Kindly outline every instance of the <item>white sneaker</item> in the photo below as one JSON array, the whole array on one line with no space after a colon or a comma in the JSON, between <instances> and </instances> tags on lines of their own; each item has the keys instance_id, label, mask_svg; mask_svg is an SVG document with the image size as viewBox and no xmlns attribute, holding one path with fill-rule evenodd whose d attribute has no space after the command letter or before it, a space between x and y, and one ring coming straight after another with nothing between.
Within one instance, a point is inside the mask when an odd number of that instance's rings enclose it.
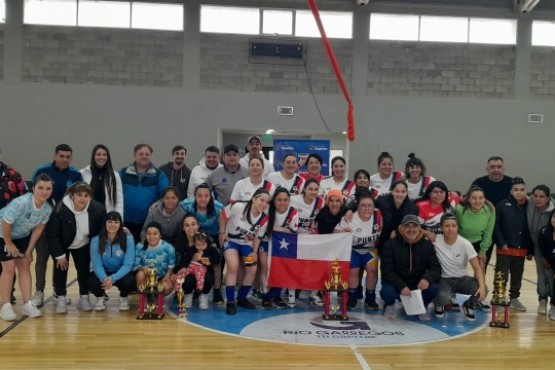
<instances>
[{"instance_id":1,"label":"white sneaker","mask_svg":"<svg viewBox=\"0 0 555 370\"><path fill-rule=\"evenodd\" d=\"M394 319L396 316L396 304L392 304L394 305L385 306L384 312L384 316L388 319Z\"/></svg>"},{"instance_id":2,"label":"white sneaker","mask_svg":"<svg viewBox=\"0 0 555 370\"><path fill-rule=\"evenodd\" d=\"M95 311L103 311L106 309L104 297L103 296L101 297L96 297L96 302L94 308Z\"/></svg>"},{"instance_id":3,"label":"white sneaker","mask_svg":"<svg viewBox=\"0 0 555 370\"><path fill-rule=\"evenodd\" d=\"M36 291L33 296L31 300L31 301L35 307L39 307L43 305L44 295L45 294L41 291Z\"/></svg>"},{"instance_id":4,"label":"white sneaker","mask_svg":"<svg viewBox=\"0 0 555 370\"><path fill-rule=\"evenodd\" d=\"M61 314L67 314L68 312L67 305L67 301L65 298L65 296L59 296L56 302L56 313Z\"/></svg>"},{"instance_id":5,"label":"white sneaker","mask_svg":"<svg viewBox=\"0 0 555 370\"><path fill-rule=\"evenodd\" d=\"M199 308L204 310L209 308L209 302L208 304L209 296L206 294L200 294L199 299Z\"/></svg>"},{"instance_id":6,"label":"white sneaker","mask_svg":"<svg viewBox=\"0 0 555 370\"><path fill-rule=\"evenodd\" d=\"M67 296L65 296L66 302L69 306L71 303L71 298ZM57 301L58 297L58 295L57 297L54 293L53 296L54 301Z\"/></svg>"},{"instance_id":7,"label":"white sneaker","mask_svg":"<svg viewBox=\"0 0 555 370\"><path fill-rule=\"evenodd\" d=\"M288 299L287 306L290 308L294 308L296 307L296 303L295 290L294 291L293 289L291 294L291 289L290 292L288 295Z\"/></svg>"},{"instance_id":8,"label":"white sneaker","mask_svg":"<svg viewBox=\"0 0 555 370\"><path fill-rule=\"evenodd\" d=\"M422 321L430 321L431 319L430 315L426 312L423 314L418 315L418 318Z\"/></svg>"},{"instance_id":9,"label":"white sneaker","mask_svg":"<svg viewBox=\"0 0 555 370\"><path fill-rule=\"evenodd\" d=\"M130 310L129 302L129 298L127 297L120 297L120 301L119 308L120 311L126 311Z\"/></svg>"},{"instance_id":10,"label":"white sneaker","mask_svg":"<svg viewBox=\"0 0 555 370\"><path fill-rule=\"evenodd\" d=\"M12 303L6 303L1 307L0 312L0 318L5 321L15 321L17 317L17 316L11 304Z\"/></svg>"},{"instance_id":11,"label":"white sneaker","mask_svg":"<svg viewBox=\"0 0 555 370\"><path fill-rule=\"evenodd\" d=\"M41 312L36 306L32 305L34 304L30 301L23 305L22 312L22 314L31 318L36 318L41 316Z\"/></svg>"},{"instance_id":12,"label":"white sneaker","mask_svg":"<svg viewBox=\"0 0 555 370\"><path fill-rule=\"evenodd\" d=\"M526 307L517 299L519 298L514 298L510 300L510 307L517 311L525 312L526 311Z\"/></svg>"},{"instance_id":13,"label":"white sneaker","mask_svg":"<svg viewBox=\"0 0 555 370\"><path fill-rule=\"evenodd\" d=\"M184 300L184 304L185 308L190 308L192 307L193 295L192 293L188 294L185 294Z\"/></svg>"},{"instance_id":14,"label":"white sneaker","mask_svg":"<svg viewBox=\"0 0 555 370\"><path fill-rule=\"evenodd\" d=\"M547 312L547 300L541 300L539 303L537 311L538 314L546 314Z\"/></svg>"},{"instance_id":15,"label":"white sneaker","mask_svg":"<svg viewBox=\"0 0 555 370\"><path fill-rule=\"evenodd\" d=\"M320 307L324 306L324 304L320 297L317 295L313 295L311 296L310 297L310 303L315 306Z\"/></svg>"},{"instance_id":16,"label":"white sneaker","mask_svg":"<svg viewBox=\"0 0 555 370\"><path fill-rule=\"evenodd\" d=\"M551 307L549 313L549 319L553 321L555 321L555 305L551 305Z\"/></svg>"},{"instance_id":17,"label":"white sneaker","mask_svg":"<svg viewBox=\"0 0 555 370\"><path fill-rule=\"evenodd\" d=\"M77 306L78 309L84 311L91 311L94 309L93 308L90 302L89 295L81 295L78 303ZM58 303L60 300L61 299L58 299Z\"/></svg>"}]
</instances>

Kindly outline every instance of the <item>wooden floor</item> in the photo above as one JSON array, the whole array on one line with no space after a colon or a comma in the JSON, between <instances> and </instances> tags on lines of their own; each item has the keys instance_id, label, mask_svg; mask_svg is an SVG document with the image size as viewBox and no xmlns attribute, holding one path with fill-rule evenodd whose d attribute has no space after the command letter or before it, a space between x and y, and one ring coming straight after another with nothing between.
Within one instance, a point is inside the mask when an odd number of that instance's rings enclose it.
<instances>
[{"instance_id":1,"label":"wooden floor","mask_svg":"<svg viewBox=\"0 0 555 370\"><path fill-rule=\"evenodd\" d=\"M475 333L459 338L430 344L373 348L365 347L323 347L288 344L279 344L240 338L212 332L179 322L168 315L161 321L136 321L134 311L122 313L112 304L106 312L79 312L71 303L68 315L55 315L55 304L49 302L42 309L43 316L38 319L27 319L13 323L0 322L0 369L34 368L51 369L159 369L171 367L191 369L373 369L555 369L555 321L549 321L546 315L537 315L536 280L533 262L526 262L521 301L528 307L528 312L511 314L511 329L494 329L487 327ZM73 284L68 293L76 302L78 295L77 284ZM21 312L20 298L17 294L16 312ZM491 275L486 280L491 284Z\"/></svg>"}]
</instances>

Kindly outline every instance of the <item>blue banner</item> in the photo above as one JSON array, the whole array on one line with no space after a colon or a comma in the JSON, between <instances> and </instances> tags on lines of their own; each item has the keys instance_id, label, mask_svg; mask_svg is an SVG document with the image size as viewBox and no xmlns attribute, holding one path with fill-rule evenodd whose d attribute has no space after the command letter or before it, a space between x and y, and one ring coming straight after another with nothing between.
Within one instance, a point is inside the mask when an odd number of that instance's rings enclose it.
<instances>
[{"instance_id":1,"label":"blue banner","mask_svg":"<svg viewBox=\"0 0 555 370\"><path fill-rule=\"evenodd\" d=\"M329 176L329 170L330 152L331 146L329 140L312 140L290 139L276 139L273 141L274 147L274 166L276 171L281 171L283 168L282 161L285 155L291 153L296 155L297 161L304 164L308 155L313 153L321 156L323 160L323 164L321 172L324 175ZM306 172L306 165L303 165L299 170L299 172Z\"/></svg>"}]
</instances>

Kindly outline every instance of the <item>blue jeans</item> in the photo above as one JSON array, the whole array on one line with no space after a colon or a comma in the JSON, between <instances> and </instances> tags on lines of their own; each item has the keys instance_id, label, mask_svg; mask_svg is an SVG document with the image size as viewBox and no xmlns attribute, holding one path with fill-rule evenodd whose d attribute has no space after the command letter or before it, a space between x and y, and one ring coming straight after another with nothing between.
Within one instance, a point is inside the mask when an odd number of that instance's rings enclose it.
<instances>
[{"instance_id":1,"label":"blue jeans","mask_svg":"<svg viewBox=\"0 0 555 370\"><path fill-rule=\"evenodd\" d=\"M380 295L386 306L393 305L398 298L400 297L400 293L396 291L395 287L389 283L382 280L382 289L381 287ZM438 292L438 287L436 283L430 283L428 289L422 291L422 295L425 307L427 307L429 304L436 296ZM408 286L410 290L416 290L416 283L412 286L409 284Z\"/></svg>"}]
</instances>

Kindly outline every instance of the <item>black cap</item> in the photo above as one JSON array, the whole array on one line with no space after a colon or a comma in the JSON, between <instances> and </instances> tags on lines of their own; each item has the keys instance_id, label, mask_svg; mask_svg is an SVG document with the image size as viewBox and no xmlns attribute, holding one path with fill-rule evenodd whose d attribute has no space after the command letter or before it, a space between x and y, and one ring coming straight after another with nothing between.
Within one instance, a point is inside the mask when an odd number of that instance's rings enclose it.
<instances>
[{"instance_id":1,"label":"black cap","mask_svg":"<svg viewBox=\"0 0 555 370\"><path fill-rule=\"evenodd\" d=\"M234 152L239 153L239 149L236 145L232 144L231 144L224 146L224 154L225 154L231 151L236 151Z\"/></svg>"}]
</instances>

